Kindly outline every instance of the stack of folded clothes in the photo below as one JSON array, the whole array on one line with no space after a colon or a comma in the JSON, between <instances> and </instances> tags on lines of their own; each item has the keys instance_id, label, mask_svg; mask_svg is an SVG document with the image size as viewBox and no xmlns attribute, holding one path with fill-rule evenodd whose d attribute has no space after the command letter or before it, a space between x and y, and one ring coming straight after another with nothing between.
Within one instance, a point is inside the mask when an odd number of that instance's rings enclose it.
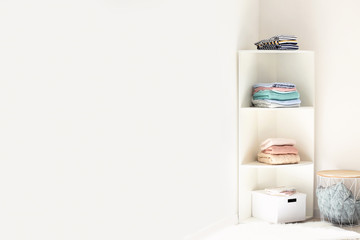
<instances>
[{"instance_id":1,"label":"stack of folded clothes","mask_svg":"<svg viewBox=\"0 0 360 240\"><path fill-rule=\"evenodd\" d=\"M298 44L297 43L297 37L292 35L279 35L266 39L265 39L255 43L255 46L256 44L258 50L298 50L299 48Z\"/></svg>"},{"instance_id":2,"label":"stack of folded clothes","mask_svg":"<svg viewBox=\"0 0 360 240\"><path fill-rule=\"evenodd\" d=\"M290 196L296 193L296 189L294 187L290 187L282 186L283 187L267 188L266 187L265 192L270 195L281 196Z\"/></svg>"},{"instance_id":3,"label":"stack of folded clothes","mask_svg":"<svg viewBox=\"0 0 360 240\"><path fill-rule=\"evenodd\" d=\"M299 100L300 95L296 88L295 84L289 83L259 83L254 85L253 84L252 102L255 107L271 108L290 107L300 107L300 102L301 104L300 98Z\"/></svg>"},{"instance_id":4,"label":"stack of folded clothes","mask_svg":"<svg viewBox=\"0 0 360 240\"><path fill-rule=\"evenodd\" d=\"M262 142L260 146L261 150L258 154L258 161L264 163L276 165L281 164L291 164L300 162L300 158L298 154L298 150L294 146L296 143L296 141L292 139L278 138L270 138Z\"/></svg>"}]
</instances>

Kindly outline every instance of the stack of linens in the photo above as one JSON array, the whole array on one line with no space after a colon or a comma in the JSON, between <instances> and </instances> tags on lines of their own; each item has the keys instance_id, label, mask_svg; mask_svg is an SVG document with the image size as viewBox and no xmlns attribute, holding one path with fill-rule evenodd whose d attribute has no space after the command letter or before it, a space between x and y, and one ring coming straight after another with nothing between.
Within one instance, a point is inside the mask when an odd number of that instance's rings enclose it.
<instances>
[{"instance_id":1,"label":"stack of linens","mask_svg":"<svg viewBox=\"0 0 360 240\"><path fill-rule=\"evenodd\" d=\"M255 107L270 108L281 108L300 107L301 100L300 99L300 95L296 88L296 85L292 83L280 83L276 82L274 83L260 83L253 85L252 102Z\"/></svg>"},{"instance_id":2,"label":"stack of linens","mask_svg":"<svg viewBox=\"0 0 360 240\"><path fill-rule=\"evenodd\" d=\"M265 39L255 43L255 46L256 44L258 50L298 50L299 48L297 40L297 37L292 35L277 35L267 39Z\"/></svg>"},{"instance_id":3,"label":"stack of linens","mask_svg":"<svg viewBox=\"0 0 360 240\"><path fill-rule=\"evenodd\" d=\"M292 164L300 162L300 158L298 154L298 150L294 146L296 143L296 141L292 139L278 138L270 138L262 142L260 146L261 150L258 154L258 161L263 163L276 165L281 164Z\"/></svg>"},{"instance_id":4,"label":"stack of linens","mask_svg":"<svg viewBox=\"0 0 360 240\"><path fill-rule=\"evenodd\" d=\"M265 192L270 195L281 196L290 196L296 193L296 189L294 187L290 187L282 186L283 187L267 188L266 187Z\"/></svg>"}]
</instances>

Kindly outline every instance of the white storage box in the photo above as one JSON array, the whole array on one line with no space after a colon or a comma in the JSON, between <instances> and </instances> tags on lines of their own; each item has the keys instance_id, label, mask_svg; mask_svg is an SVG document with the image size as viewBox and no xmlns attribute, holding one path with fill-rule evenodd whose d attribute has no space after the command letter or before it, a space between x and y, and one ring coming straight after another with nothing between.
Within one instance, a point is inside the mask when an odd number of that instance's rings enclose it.
<instances>
[{"instance_id":1,"label":"white storage box","mask_svg":"<svg viewBox=\"0 0 360 240\"><path fill-rule=\"evenodd\" d=\"M252 216L272 223L286 223L291 222L304 221L306 217L306 194L300 193L296 193L290 196L275 196L267 194L264 190L252 191Z\"/></svg>"}]
</instances>

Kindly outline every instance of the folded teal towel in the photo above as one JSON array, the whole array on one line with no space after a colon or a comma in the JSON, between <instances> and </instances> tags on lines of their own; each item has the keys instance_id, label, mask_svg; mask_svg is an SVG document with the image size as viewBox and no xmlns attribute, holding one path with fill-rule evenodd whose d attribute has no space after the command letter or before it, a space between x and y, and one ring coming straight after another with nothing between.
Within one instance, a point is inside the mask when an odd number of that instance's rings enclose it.
<instances>
[{"instance_id":1,"label":"folded teal towel","mask_svg":"<svg viewBox=\"0 0 360 240\"><path fill-rule=\"evenodd\" d=\"M298 91L286 92L281 92L269 90L262 90L264 91L259 91L255 93L254 92L253 99L256 100L262 99L281 100L288 100L299 99L300 97L300 93L299 95Z\"/></svg>"}]
</instances>

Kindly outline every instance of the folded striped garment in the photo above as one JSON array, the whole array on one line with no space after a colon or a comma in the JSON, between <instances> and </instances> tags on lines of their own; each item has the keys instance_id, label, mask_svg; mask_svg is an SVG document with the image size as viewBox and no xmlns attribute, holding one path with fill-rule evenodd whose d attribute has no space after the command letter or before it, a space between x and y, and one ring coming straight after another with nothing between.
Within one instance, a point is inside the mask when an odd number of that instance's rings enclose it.
<instances>
[{"instance_id":1,"label":"folded striped garment","mask_svg":"<svg viewBox=\"0 0 360 240\"><path fill-rule=\"evenodd\" d=\"M298 50L299 48L299 46L295 45L290 46L284 45L279 45L281 46L277 46L276 49L273 50Z\"/></svg>"},{"instance_id":2,"label":"folded striped garment","mask_svg":"<svg viewBox=\"0 0 360 240\"><path fill-rule=\"evenodd\" d=\"M275 82L273 85L273 87L282 88L295 88L296 86L295 84L291 83L285 83Z\"/></svg>"},{"instance_id":3,"label":"folded striped garment","mask_svg":"<svg viewBox=\"0 0 360 240\"><path fill-rule=\"evenodd\" d=\"M260 87L268 87L272 88L270 87L279 88L296 88L296 85L292 83L284 82L276 82L272 83L258 83L253 85L252 88L254 89Z\"/></svg>"},{"instance_id":4,"label":"folded striped garment","mask_svg":"<svg viewBox=\"0 0 360 240\"><path fill-rule=\"evenodd\" d=\"M255 44L259 50L297 50L300 48L297 44L297 37L292 35L277 35L277 36L270 37L272 38L262 40L255 43Z\"/></svg>"}]
</instances>

